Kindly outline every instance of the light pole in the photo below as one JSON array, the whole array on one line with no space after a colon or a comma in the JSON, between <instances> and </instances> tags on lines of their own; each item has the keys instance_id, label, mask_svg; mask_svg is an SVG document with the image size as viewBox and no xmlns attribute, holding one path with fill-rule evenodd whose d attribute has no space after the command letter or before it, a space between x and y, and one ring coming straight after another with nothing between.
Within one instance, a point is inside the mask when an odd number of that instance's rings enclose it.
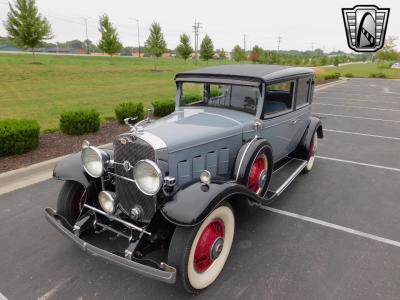
<instances>
[{"instance_id":1,"label":"light pole","mask_svg":"<svg viewBox=\"0 0 400 300\"><path fill-rule=\"evenodd\" d=\"M140 33L139 20L135 18L129 18L132 20L136 21L137 25L137 30L138 46L138 56L140 59Z\"/></svg>"}]
</instances>

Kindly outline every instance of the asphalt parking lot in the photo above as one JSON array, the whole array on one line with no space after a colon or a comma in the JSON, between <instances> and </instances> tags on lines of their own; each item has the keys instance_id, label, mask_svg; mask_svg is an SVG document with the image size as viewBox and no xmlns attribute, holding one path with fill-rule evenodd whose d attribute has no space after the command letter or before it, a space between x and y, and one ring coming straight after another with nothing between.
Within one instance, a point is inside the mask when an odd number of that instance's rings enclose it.
<instances>
[{"instance_id":1,"label":"asphalt parking lot","mask_svg":"<svg viewBox=\"0 0 400 300\"><path fill-rule=\"evenodd\" d=\"M196 299L398 299L400 294L400 89L400 80L353 79L315 91L313 112L322 119L325 130L325 138L319 142L315 167L311 173L299 176L291 186L269 208L261 209L250 218L243 218L238 221L236 235L231 255L218 281ZM106 265L82 252L45 222L42 210L48 206L54 207L60 183L49 179L41 183L0 196L0 263L0 300L3 295L9 299L158 299L175 299L189 296L172 286L146 279L111 265Z\"/></svg>"}]
</instances>

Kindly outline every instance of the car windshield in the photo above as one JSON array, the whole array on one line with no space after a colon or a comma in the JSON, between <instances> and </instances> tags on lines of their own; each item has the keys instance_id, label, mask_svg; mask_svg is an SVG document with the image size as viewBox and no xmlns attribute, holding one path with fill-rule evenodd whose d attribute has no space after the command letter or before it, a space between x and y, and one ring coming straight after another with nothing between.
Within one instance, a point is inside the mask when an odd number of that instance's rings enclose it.
<instances>
[{"instance_id":1,"label":"car windshield","mask_svg":"<svg viewBox=\"0 0 400 300\"><path fill-rule=\"evenodd\" d=\"M256 114L257 103L260 95L260 91L258 87L240 85L222 84L198 83L190 83L186 82L182 84L180 101L180 105L185 107L190 106L190 107L197 106L219 107L246 112L252 114Z\"/></svg>"}]
</instances>

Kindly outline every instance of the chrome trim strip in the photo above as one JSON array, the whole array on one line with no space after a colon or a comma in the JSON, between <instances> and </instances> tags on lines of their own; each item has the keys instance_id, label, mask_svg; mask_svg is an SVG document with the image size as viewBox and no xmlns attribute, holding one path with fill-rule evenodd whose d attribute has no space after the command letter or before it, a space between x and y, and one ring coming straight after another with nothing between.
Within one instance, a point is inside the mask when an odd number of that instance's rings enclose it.
<instances>
[{"instance_id":1,"label":"chrome trim strip","mask_svg":"<svg viewBox=\"0 0 400 300\"><path fill-rule=\"evenodd\" d=\"M220 114L214 113L212 113L204 111L203 113L210 115L213 115L225 118L226 119L230 120L238 124L238 125L242 125L241 122L238 121L234 119Z\"/></svg>"},{"instance_id":2,"label":"chrome trim strip","mask_svg":"<svg viewBox=\"0 0 400 300\"><path fill-rule=\"evenodd\" d=\"M241 158L237 172L236 179L237 182L239 178L239 170L241 169L243 162L245 156L251 144L258 138L257 135L249 142L249 143L246 148Z\"/></svg>"},{"instance_id":3,"label":"chrome trim strip","mask_svg":"<svg viewBox=\"0 0 400 300\"><path fill-rule=\"evenodd\" d=\"M293 180L297 177L307 164L307 161L303 161L303 162L295 171L275 192L278 196L288 187ZM296 160L298 160L297 158Z\"/></svg>"},{"instance_id":4,"label":"chrome trim strip","mask_svg":"<svg viewBox=\"0 0 400 300\"><path fill-rule=\"evenodd\" d=\"M84 208L85 207L97 213L101 214L105 216L111 220L119 222L131 229L136 230L140 232L144 233L150 236L151 236L151 233L142 228L132 224L128 222L116 217L112 215L110 215L98 209L87 204L84 204Z\"/></svg>"},{"instance_id":5,"label":"chrome trim strip","mask_svg":"<svg viewBox=\"0 0 400 300\"><path fill-rule=\"evenodd\" d=\"M138 138L143 140L152 146L154 150L158 150L167 148L167 146L165 142L158 136L150 132L146 131L145 130L142 134L136 135L134 135Z\"/></svg>"}]
</instances>

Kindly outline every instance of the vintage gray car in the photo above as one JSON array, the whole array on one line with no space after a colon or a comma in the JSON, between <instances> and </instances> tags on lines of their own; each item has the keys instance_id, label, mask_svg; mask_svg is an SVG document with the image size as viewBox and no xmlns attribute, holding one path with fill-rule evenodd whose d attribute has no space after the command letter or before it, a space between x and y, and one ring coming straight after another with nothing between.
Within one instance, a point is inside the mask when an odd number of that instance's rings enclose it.
<instances>
[{"instance_id":1,"label":"vintage gray car","mask_svg":"<svg viewBox=\"0 0 400 300\"><path fill-rule=\"evenodd\" d=\"M134 125L134 116L126 120L129 130L115 138L112 149L100 149L84 141L80 152L61 161L54 170L54 178L65 181L57 201L57 211L46 207L45 214L48 221L86 252L142 275L168 283L178 282L189 292L196 293L210 286L217 278L227 260L233 242L235 227L235 213L237 207L266 205L279 196L298 174L312 171L318 138L324 137L320 120L312 115L311 108L314 86L314 72L310 69L271 65L223 65L176 74L176 111L158 121L149 117Z\"/></svg>"}]
</instances>

